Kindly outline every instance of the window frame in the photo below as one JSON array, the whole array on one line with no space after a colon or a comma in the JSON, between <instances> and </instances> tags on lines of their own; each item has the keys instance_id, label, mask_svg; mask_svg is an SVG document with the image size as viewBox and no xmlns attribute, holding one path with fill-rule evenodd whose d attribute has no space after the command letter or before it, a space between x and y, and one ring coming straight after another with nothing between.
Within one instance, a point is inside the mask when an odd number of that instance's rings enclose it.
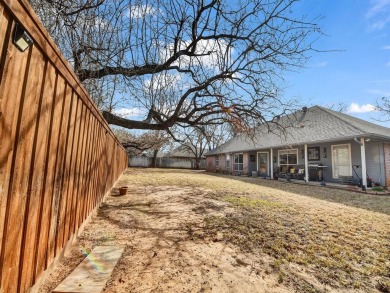
<instances>
[{"instance_id":1,"label":"window frame","mask_svg":"<svg viewBox=\"0 0 390 293\"><path fill-rule=\"evenodd\" d=\"M308 157L308 161L319 161L320 159L320 147L318 146L316 147L308 147L307 150Z\"/></svg>"},{"instance_id":2,"label":"window frame","mask_svg":"<svg viewBox=\"0 0 390 293\"><path fill-rule=\"evenodd\" d=\"M243 157L243 153L234 153L233 156L233 171L235 171L242 172L243 170L243 164L244 160ZM238 162L236 164L236 157L238 158ZM240 156L242 160L241 161L240 163Z\"/></svg>"},{"instance_id":3,"label":"window frame","mask_svg":"<svg viewBox=\"0 0 390 293\"><path fill-rule=\"evenodd\" d=\"M298 149L284 149L282 150L278 150L278 165L281 166L287 166L298 165ZM295 154L296 156L296 163L290 163L289 160L289 154ZM281 161L280 156L284 153L286 153L287 154L286 163L281 163Z\"/></svg>"},{"instance_id":4,"label":"window frame","mask_svg":"<svg viewBox=\"0 0 390 293\"><path fill-rule=\"evenodd\" d=\"M352 171L352 154L351 145L350 143L347 143L343 144L331 145L331 150L332 174L332 178L334 179L338 179L340 175L336 174L335 169L335 167L334 148L341 147L345 147L345 145L348 149L349 161L349 170L348 175L341 175L342 176L353 176Z\"/></svg>"}]
</instances>

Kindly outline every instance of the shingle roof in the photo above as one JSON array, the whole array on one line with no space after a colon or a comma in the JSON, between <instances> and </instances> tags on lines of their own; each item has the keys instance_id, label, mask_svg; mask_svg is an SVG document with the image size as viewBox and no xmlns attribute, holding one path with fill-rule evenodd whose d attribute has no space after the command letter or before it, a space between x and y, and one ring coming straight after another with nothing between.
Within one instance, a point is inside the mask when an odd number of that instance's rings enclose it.
<instances>
[{"instance_id":1,"label":"shingle roof","mask_svg":"<svg viewBox=\"0 0 390 293\"><path fill-rule=\"evenodd\" d=\"M285 116L280 119L279 124L286 126L285 130L275 129L271 132L268 131L268 127L264 124L256 128L254 136L250 138L248 134L240 134L214 150L209 151L207 155L232 152L281 147L295 145L325 142L342 140L355 137L376 137L390 140L390 128L385 127L332 110L318 106L308 108L306 112L299 111L289 116ZM292 121L292 125L288 124Z\"/></svg>"},{"instance_id":2,"label":"shingle roof","mask_svg":"<svg viewBox=\"0 0 390 293\"><path fill-rule=\"evenodd\" d=\"M187 146L181 145L172 151L167 154L165 154L165 157L185 158L194 158L196 157L194 153L195 152L192 152L188 149L190 148L194 150L194 147L192 146ZM204 157L206 152L205 151L202 155L202 157ZM197 153L199 154L200 150L198 149Z\"/></svg>"}]
</instances>

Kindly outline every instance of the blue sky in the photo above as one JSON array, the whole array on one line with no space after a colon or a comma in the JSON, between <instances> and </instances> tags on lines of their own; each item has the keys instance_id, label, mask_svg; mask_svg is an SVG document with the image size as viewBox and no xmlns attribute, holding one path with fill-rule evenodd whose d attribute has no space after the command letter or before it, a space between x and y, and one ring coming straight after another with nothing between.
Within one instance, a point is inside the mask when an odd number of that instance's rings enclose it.
<instances>
[{"instance_id":1,"label":"blue sky","mask_svg":"<svg viewBox=\"0 0 390 293\"><path fill-rule=\"evenodd\" d=\"M297 5L295 11L301 14L305 14L310 18L317 16L323 16L319 23L326 36L321 37L315 44L316 49L328 51L337 50L332 52L313 53L305 68L293 73L288 73L286 77L287 87L284 94L288 97L296 96L309 106L316 105L331 106L342 102L349 107L348 114L389 127L390 121L382 123L372 120L383 118L378 112L368 112L380 97L390 96L390 0L302 0Z\"/></svg>"}]
</instances>

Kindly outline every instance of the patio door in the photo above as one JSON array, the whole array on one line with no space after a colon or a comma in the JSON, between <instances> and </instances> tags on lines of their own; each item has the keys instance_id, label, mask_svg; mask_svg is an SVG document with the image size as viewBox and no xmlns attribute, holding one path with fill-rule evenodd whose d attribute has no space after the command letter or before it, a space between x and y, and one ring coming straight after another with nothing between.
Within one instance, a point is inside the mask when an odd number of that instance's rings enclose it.
<instances>
[{"instance_id":1,"label":"patio door","mask_svg":"<svg viewBox=\"0 0 390 293\"><path fill-rule=\"evenodd\" d=\"M269 163L268 154L267 152L260 152L258 153L257 154L257 169L259 173L259 175L262 175L267 176L268 174L268 161Z\"/></svg>"},{"instance_id":2,"label":"patio door","mask_svg":"<svg viewBox=\"0 0 390 293\"><path fill-rule=\"evenodd\" d=\"M332 145L332 166L333 178L338 178L341 176L352 176L351 154L351 152L350 148L351 148L350 144L345 144L341 145Z\"/></svg>"}]
</instances>

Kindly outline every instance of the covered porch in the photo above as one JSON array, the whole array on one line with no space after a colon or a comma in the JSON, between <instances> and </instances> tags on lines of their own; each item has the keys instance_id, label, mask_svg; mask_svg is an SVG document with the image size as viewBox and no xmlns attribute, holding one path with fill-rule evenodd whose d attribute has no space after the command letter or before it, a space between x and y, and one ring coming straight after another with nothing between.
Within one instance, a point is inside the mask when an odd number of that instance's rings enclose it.
<instances>
[{"instance_id":1,"label":"covered porch","mask_svg":"<svg viewBox=\"0 0 390 293\"><path fill-rule=\"evenodd\" d=\"M378 147L378 143L371 143L368 138L362 137L343 141L311 144L307 144L292 146L281 148L272 148L260 150L248 151L248 175L272 179L283 179L323 185L332 184L343 186L349 185L360 186L363 190L374 185L374 178L371 183L371 177L375 178L375 182L384 182L384 166L379 166L383 160L383 148ZM368 163L366 159L366 154L371 155Z\"/></svg>"}]
</instances>

